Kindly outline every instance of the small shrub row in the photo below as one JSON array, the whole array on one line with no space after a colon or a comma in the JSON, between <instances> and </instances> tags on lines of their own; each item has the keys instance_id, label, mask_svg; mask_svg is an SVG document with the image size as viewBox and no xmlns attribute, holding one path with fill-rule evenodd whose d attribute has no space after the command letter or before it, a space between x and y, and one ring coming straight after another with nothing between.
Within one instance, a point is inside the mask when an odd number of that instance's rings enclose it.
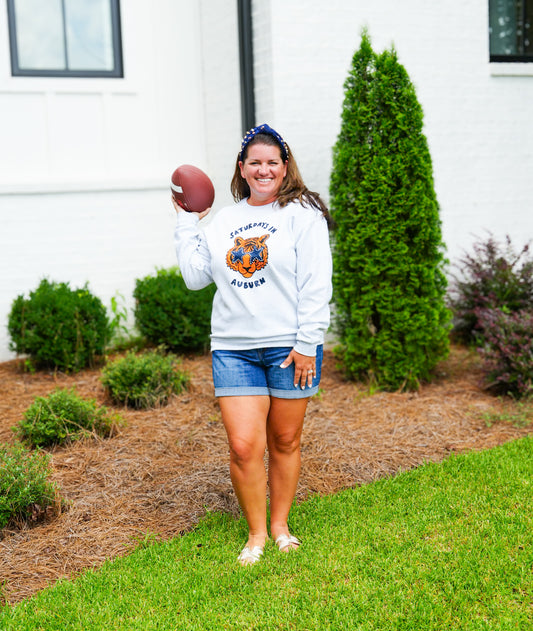
<instances>
[{"instance_id":1,"label":"small shrub row","mask_svg":"<svg viewBox=\"0 0 533 631\"><path fill-rule=\"evenodd\" d=\"M26 297L20 295L13 301L8 320L11 350L28 356L27 365L30 369L48 368L71 372L94 365L108 348L139 348L147 343L158 347L162 346L171 351L204 351L208 346L214 285L194 292L188 290L177 268L158 270L155 275L137 279L134 294L136 302L134 311L136 327L140 333L140 338L132 335L127 328L127 311L115 295L111 301L111 319L100 300L89 291L87 285L80 289L71 289L68 283L58 283L43 279L37 288Z\"/></svg>"},{"instance_id":2,"label":"small shrub row","mask_svg":"<svg viewBox=\"0 0 533 631\"><path fill-rule=\"evenodd\" d=\"M20 443L10 445L6 444L0 444L0 529L5 527L14 520L36 520L45 515L56 510L60 504L57 487L50 479L50 456L40 451L30 452Z\"/></svg>"},{"instance_id":3,"label":"small shrub row","mask_svg":"<svg viewBox=\"0 0 533 631\"><path fill-rule=\"evenodd\" d=\"M46 447L54 445L60 445L93 435L109 437L125 422L119 414L110 412L107 407L98 405L94 399L82 399L74 389L57 389L46 397L37 397L25 412L15 429L19 439L31 447ZM189 379L188 375L178 369L179 362L173 354L164 355L158 352L149 352L138 355L129 351L126 356L106 365L102 372L101 381L113 402L138 409L164 405L172 394L178 394L188 385Z\"/></svg>"},{"instance_id":4,"label":"small shrub row","mask_svg":"<svg viewBox=\"0 0 533 631\"><path fill-rule=\"evenodd\" d=\"M124 421L119 414L109 412L105 406L98 406L95 400L82 398L72 389L57 389L46 397L37 397L25 412L21 420L14 429L18 436L27 446L38 448L64 444L88 436L99 435L103 437L110 436ZM13 445L0 445L0 529L14 520L36 520L50 513L60 505L58 488L49 480L50 470L50 456L39 450L31 452L21 442ZM114 401L136 408L145 408L165 404L173 393L180 393L189 381L187 375L177 370L177 359L171 355L164 355L154 352L137 355L130 352L124 357L108 364L102 374L102 381Z\"/></svg>"},{"instance_id":5,"label":"small shrub row","mask_svg":"<svg viewBox=\"0 0 533 631\"><path fill-rule=\"evenodd\" d=\"M25 444L0 445L0 529L15 519L36 520L52 511L60 505L58 488L49 480L50 470L50 456L39 450L29 452L26 446L38 448L64 444L88 436L108 437L124 422L120 414L112 413L104 406L98 406L95 400L82 398L72 389L57 389L46 397L37 397L28 408L14 430ZM146 408L165 404L173 393L180 393L188 384L188 376L177 369L178 363L176 356L152 352L139 355L129 352L126 356L108 364L103 371L101 379L113 401L136 408Z\"/></svg>"}]
</instances>

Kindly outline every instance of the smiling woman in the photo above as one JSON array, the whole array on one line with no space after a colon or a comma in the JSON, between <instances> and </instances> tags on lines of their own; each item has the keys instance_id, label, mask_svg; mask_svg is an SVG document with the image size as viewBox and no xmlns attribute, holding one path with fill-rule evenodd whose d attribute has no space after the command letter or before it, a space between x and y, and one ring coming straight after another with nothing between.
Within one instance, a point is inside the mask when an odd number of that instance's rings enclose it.
<instances>
[{"instance_id":1,"label":"smiling woman","mask_svg":"<svg viewBox=\"0 0 533 631\"><path fill-rule=\"evenodd\" d=\"M292 153L278 132L265 124L251 129L242 140L230 189L237 204L220 209L205 227L198 223L203 214L184 212L177 204L176 252L183 277L189 289L200 289L214 282L216 287L211 324L212 369L214 385L229 443L231 480L249 526L248 542L237 559L244 566L259 562L268 536L266 504L267 481L270 488L270 532L282 552L297 549L301 542L289 532L287 520L296 491L300 470L300 442L307 402L317 392L320 381L324 335L329 323L329 301L331 297L331 258L328 236L327 210L319 196L305 187ZM263 458L267 446L269 454L268 481Z\"/></svg>"},{"instance_id":2,"label":"smiling woman","mask_svg":"<svg viewBox=\"0 0 533 631\"><path fill-rule=\"evenodd\" d=\"M120 29L119 0L50 0L44 12L41 0L8 0L8 6L12 75L19 76L123 77Z\"/></svg>"}]
</instances>

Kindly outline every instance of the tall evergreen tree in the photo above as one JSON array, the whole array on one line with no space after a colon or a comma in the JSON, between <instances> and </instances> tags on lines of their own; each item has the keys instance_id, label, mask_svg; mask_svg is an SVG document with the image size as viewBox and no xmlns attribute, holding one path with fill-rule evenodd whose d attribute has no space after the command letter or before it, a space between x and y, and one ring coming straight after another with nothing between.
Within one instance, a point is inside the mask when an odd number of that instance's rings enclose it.
<instances>
[{"instance_id":1,"label":"tall evergreen tree","mask_svg":"<svg viewBox=\"0 0 533 631\"><path fill-rule=\"evenodd\" d=\"M423 130L423 113L412 84L394 49L375 54L368 35L364 30L360 47L353 57L352 67L346 80L341 129L334 149L330 191L331 211L336 224L333 275L336 331L340 342L336 352L348 378L368 378L386 389L416 388L420 381L429 380L436 364L447 355L449 348L449 313L445 304L446 282L439 210L434 188L431 158Z\"/></svg>"}]
</instances>

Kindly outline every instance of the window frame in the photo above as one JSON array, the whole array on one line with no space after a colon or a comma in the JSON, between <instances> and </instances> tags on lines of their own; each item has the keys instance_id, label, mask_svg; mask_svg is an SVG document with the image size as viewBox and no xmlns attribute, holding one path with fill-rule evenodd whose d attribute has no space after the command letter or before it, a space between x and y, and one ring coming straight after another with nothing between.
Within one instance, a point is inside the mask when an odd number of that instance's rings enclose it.
<instances>
[{"instance_id":1,"label":"window frame","mask_svg":"<svg viewBox=\"0 0 533 631\"><path fill-rule=\"evenodd\" d=\"M16 77L53 77L76 78L124 78L120 10L120 0L108 0L111 12L111 28L114 68L110 70L74 70L42 69L20 68L19 61L16 22L15 0L7 0L8 23L11 65L11 76Z\"/></svg>"},{"instance_id":2,"label":"window frame","mask_svg":"<svg viewBox=\"0 0 533 631\"><path fill-rule=\"evenodd\" d=\"M489 14L489 59L490 63L533 63L533 53L513 54L506 55L496 54L491 54L491 48L490 19L491 18L490 13L491 9L489 0L488 12Z\"/></svg>"}]
</instances>

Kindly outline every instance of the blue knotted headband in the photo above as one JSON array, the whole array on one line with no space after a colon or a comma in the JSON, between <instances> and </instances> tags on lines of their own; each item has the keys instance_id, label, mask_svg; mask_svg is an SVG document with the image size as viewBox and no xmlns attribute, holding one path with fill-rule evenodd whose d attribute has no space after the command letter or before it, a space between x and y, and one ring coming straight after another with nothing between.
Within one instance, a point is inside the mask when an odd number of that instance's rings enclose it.
<instances>
[{"instance_id":1,"label":"blue knotted headband","mask_svg":"<svg viewBox=\"0 0 533 631\"><path fill-rule=\"evenodd\" d=\"M281 153L281 157L285 163L288 159L288 146L278 132L266 124L263 124L253 128L245 134L241 144L241 148L239 158L242 162L242 158L244 151L257 134L267 134L273 136L280 145Z\"/></svg>"}]
</instances>

